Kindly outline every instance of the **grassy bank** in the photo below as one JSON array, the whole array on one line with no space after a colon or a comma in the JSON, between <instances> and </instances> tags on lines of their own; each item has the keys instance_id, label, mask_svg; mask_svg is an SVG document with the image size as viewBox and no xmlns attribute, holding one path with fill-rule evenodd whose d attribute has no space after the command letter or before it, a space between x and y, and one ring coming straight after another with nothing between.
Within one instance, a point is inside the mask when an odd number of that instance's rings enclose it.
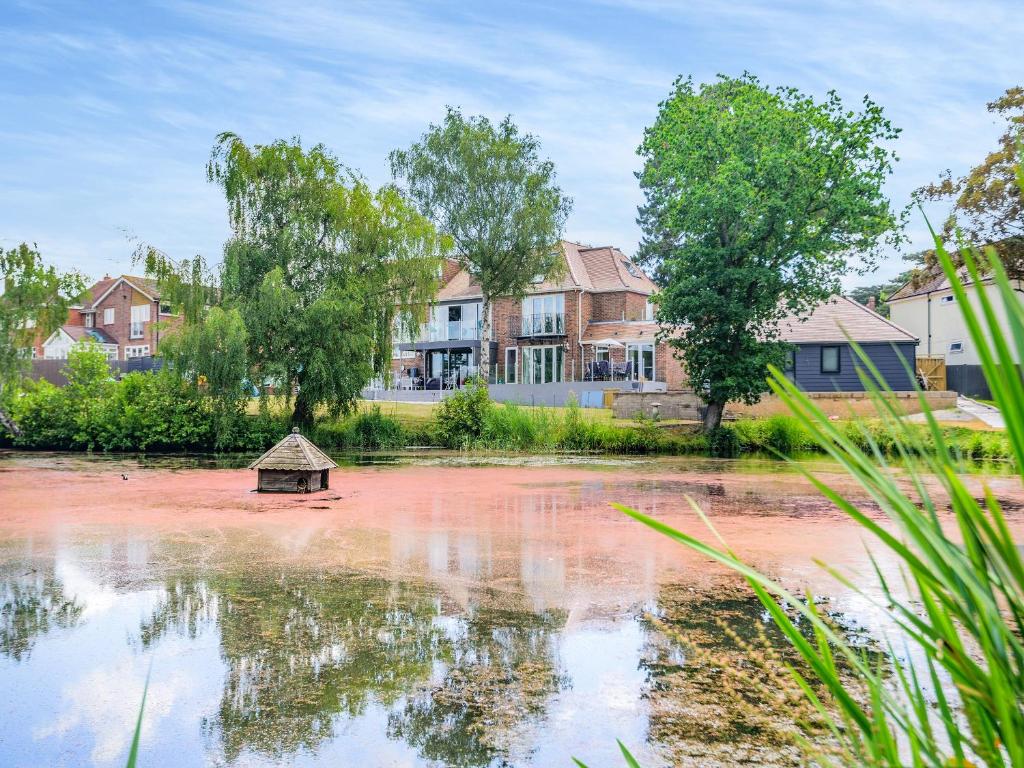
<instances>
[{"instance_id":1,"label":"grassy bank","mask_svg":"<svg viewBox=\"0 0 1024 768\"><path fill-rule=\"evenodd\" d=\"M483 388L465 390L440 403L358 402L352 413L339 419L322 413L309 436L327 451L397 450L417 446L493 451L736 456L746 452L763 452L787 455L820 451L819 445L794 418L786 416L738 420L709 437L699 433L696 423L614 419L609 409L585 409L573 404L561 408L494 403ZM0 435L0 444L21 449L190 452L261 452L290 429L288 403L273 400L262 413L254 400L242 414L216 414L209 401L167 375L132 374L117 384L91 395L42 383L33 385L10 404L25 433L18 439ZM946 440L959 457L982 461L1008 459L1011 452L1005 433L980 431L950 424L942 429ZM837 421L837 425L866 451L876 445L884 454L895 455L898 446L891 432L875 420ZM216 442L216 419L230 418L229 441ZM924 425L909 425L925 436Z\"/></svg>"}]
</instances>

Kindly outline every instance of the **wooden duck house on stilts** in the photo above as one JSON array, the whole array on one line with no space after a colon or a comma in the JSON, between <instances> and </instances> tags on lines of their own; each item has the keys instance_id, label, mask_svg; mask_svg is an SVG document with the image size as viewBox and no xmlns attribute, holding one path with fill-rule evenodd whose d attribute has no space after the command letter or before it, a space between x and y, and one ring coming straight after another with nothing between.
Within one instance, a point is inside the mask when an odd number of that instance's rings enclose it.
<instances>
[{"instance_id":1,"label":"wooden duck house on stilts","mask_svg":"<svg viewBox=\"0 0 1024 768\"><path fill-rule=\"evenodd\" d=\"M292 432L251 464L249 468L258 470L258 492L281 492L302 493L329 489L329 470L338 465L312 443L300 434L298 428L294 428Z\"/></svg>"}]
</instances>

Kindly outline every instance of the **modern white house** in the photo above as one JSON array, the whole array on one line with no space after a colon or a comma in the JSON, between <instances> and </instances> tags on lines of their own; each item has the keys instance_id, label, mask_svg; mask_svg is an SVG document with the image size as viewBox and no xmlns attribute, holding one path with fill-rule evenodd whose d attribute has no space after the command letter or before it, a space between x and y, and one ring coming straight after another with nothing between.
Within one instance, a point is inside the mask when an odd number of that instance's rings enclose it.
<instances>
[{"instance_id":1,"label":"modern white house","mask_svg":"<svg viewBox=\"0 0 1024 768\"><path fill-rule=\"evenodd\" d=\"M891 320L920 339L917 351L918 358L944 358L946 365L947 387L968 396L986 397L990 394L982 376L978 351L973 344L956 297L947 278L941 269L937 268L901 287L888 300ZM974 285L965 274L965 290L967 299L975 309L980 311L979 293L983 291L991 301L1002 328L1008 327L1002 301L990 279ZM1024 302L1024 284L1019 280L1012 282L1019 300Z\"/></svg>"}]
</instances>

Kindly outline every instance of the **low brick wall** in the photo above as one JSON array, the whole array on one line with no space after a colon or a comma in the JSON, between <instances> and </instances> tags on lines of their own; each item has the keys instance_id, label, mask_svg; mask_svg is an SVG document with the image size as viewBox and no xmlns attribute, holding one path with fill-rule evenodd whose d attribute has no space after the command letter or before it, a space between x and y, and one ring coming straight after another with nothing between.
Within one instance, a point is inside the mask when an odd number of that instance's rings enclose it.
<instances>
[{"instance_id":1,"label":"low brick wall","mask_svg":"<svg viewBox=\"0 0 1024 768\"><path fill-rule=\"evenodd\" d=\"M678 419L700 421L703 403L692 391L672 391L668 392L621 392L616 395L612 405L614 418L631 419L641 412L648 417L653 417L656 404L659 417L663 419Z\"/></svg>"},{"instance_id":2,"label":"low brick wall","mask_svg":"<svg viewBox=\"0 0 1024 768\"><path fill-rule=\"evenodd\" d=\"M613 413L616 418L631 419L641 412L648 417L653 416L655 403L661 419L700 420L703 403L692 391L670 391L658 393L646 393L624 392L617 394L613 403ZM875 416L876 411L868 393L860 392L839 393L806 393L826 415L843 418L851 416ZM726 418L747 417L762 418L780 414L790 414L787 407L776 395L764 395L758 404L730 403L726 409ZM932 410L950 409L956 406L957 393L948 391L925 392L925 398ZM917 392L898 392L891 395L896 399L898 408L908 415L922 411Z\"/></svg>"},{"instance_id":3,"label":"low brick wall","mask_svg":"<svg viewBox=\"0 0 1024 768\"><path fill-rule=\"evenodd\" d=\"M805 393L826 415L844 418L851 415L867 417L875 416L877 412L869 393L861 392L829 393L823 392ZM761 418L779 414L790 414L788 407L775 395L765 395L758 404L748 405L740 403L730 403L726 410L727 415ZM949 391L931 391L925 393L925 399L932 410L956 408L957 393ZM893 392L891 397L895 399L897 408L907 414L919 413L922 409L917 392Z\"/></svg>"}]
</instances>

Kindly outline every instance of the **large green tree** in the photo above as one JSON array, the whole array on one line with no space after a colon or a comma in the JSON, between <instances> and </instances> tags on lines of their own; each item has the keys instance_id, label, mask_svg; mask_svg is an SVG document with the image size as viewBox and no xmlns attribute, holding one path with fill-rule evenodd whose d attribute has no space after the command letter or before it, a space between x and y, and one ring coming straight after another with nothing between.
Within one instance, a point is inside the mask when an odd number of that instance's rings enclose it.
<instances>
[{"instance_id":1,"label":"large green tree","mask_svg":"<svg viewBox=\"0 0 1024 768\"><path fill-rule=\"evenodd\" d=\"M14 435L19 431L2 407L3 392L19 380L29 365L32 347L40 338L44 339L67 321L69 307L80 298L85 288L82 276L76 272L60 273L53 267L45 264L37 248L24 243L12 249L0 251L0 360L0 424Z\"/></svg>"},{"instance_id":2,"label":"large green tree","mask_svg":"<svg viewBox=\"0 0 1024 768\"><path fill-rule=\"evenodd\" d=\"M434 221L439 230L453 239L456 258L480 286L482 295L482 321L480 371L485 380L489 375L490 304L496 296L520 297L537 275L555 276L563 265L557 248L572 202L555 183L554 164L540 159L540 143L533 135L521 133L509 116L496 125L485 117L464 117L458 110L449 108L441 125L431 125L419 141L406 150L396 150L389 155L394 178L404 179L407 191L424 215Z\"/></svg>"},{"instance_id":3,"label":"large green tree","mask_svg":"<svg viewBox=\"0 0 1024 768\"><path fill-rule=\"evenodd\" d=\"M987 155L982 162L962 177L956 178L947 170L938 181L918 189L915 194L915 201L953 201L953 209L943 224L940 238L953 254L955 263L959 258L958 247L961 242L993 245L1011 279L1024 279L1024 199L1018 186L1016 170L1024 140L1024 87L1018 86L1008 89L1002 96L987 105L988 111L1006 120L1006 127L998 141L998 147ZM934 250L907 258L938 270Z\"/></svg>"},{"instance_id":4,"label":"large green tree","mask_svg":"<svg viewBox=\"0 0 1024 768\"><path fill-rule=\"evenodd\" d=\"M178 347L192 362L192 373L230 389L236 366L223 366L220 354L228 344L234 361L236 342L245 335L248 376L256 383L274 382L290 397L294 391L293 422L309 426L320 406L336 413L348 410L374 376L383 373L391 355L391 337L397 318L411 327L422 321L424 309L435 292L440 261L449 245L392 184L375 190L320 145L305 150L298 140L250 146L232 132L219 135L208 165L208 177L225 191L232 236L226 243L216 291L204 291L197 284L210 279L200 259L177 266L152 248L146 252L147 269L173 289L169 295L178 296L191 323L211 324L215 317L203 309L203 301L215 299L225 310L216 316L217 327L184 335ZM244 335L236 324L234 312L243 321Z\"/></svg>"},{"instance_id":5,"label":"large green tree","mask_svg":"<svg viewBox=\"0 0 1024 768\"><path fill-rule=\"evenodd\" d=\"M860 112L848 109L833 91L819 102L791 88L770 89L750 74L735 78L721 76L714 82L696 87L691 79L678 79L638 150L646 163L638 176L645 198L638 221L644 230L641 259L655 266L664 286L658 297L657 317L685 367L691 384L706 400L705 430L718 428L727 401L756 402L766 389L767 364L783 364L786 345L779 340L778 323L789 312L802 312L839 290L839 278L850 269L854 254L866 265L873 263L884 239L896 240L899 223L881 189L896 156L884 145L899 135L878 106L865 97Z\"/></svg>"},{"instance_id":6,"label":"large green tree","mask_svg":"<svg viewBox=\"0 0 1024 768\"><path fill-rule=\"evenodd\" d=\"M915 277L916 270L912 269L903 272L890 280L884 282L854 287L848 291L846 295L858 302L865 305L869 304L872 297L876 300L875 310L884 317L889 317L890 309L888 302L889 297L909 281Z\"/></svg>"}]
</instances>

